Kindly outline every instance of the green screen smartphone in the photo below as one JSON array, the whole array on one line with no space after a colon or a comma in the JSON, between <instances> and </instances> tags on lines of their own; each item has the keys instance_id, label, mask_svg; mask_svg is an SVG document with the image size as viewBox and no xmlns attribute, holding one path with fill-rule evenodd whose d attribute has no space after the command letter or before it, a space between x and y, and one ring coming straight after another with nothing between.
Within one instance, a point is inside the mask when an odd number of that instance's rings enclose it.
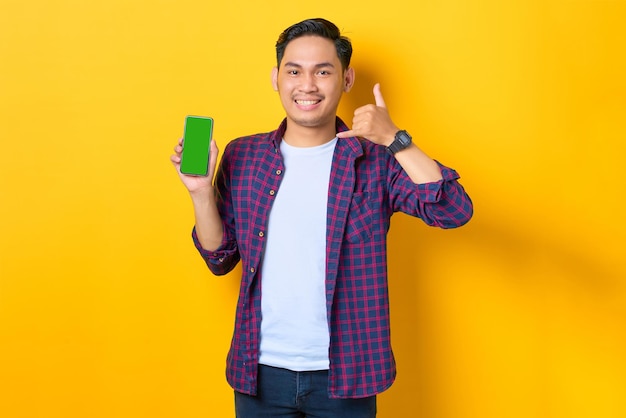
<instances>
[{"instance_id":1,"label":"green screen smartphone","mask_svg":"<svg viewBox=\"0 0 626 418\"><path fill-rule=\"evenodd\" d=\"M208 172L210 142L212 138L213 124L213 119L209 117L195 116L186 116L185 123L183 141L183 149L181 159L180 171L184 174L202 176L206 176Z\"/></svg>"}]
</instances>

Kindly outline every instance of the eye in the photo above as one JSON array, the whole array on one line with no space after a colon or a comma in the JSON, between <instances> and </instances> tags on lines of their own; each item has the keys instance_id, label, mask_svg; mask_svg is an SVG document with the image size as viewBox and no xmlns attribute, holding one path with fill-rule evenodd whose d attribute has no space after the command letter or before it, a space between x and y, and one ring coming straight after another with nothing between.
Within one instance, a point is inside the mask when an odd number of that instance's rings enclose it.
<instances>
[{"instance_id":1,"label":"eye","mask_svg":"<svg viewBox=\"0 0 626 418\"><path fill-rule=\"evenodd\" d=\"M298 70L292 69L293 70L288 70L287 73L289 75L298 75Z\"/></svg>"},{"instance_id":2,"label":"eye","mask_svg":"<svg viewBox=\"0 0 626 418\"><path fill-rule=\"evenodd\" d=\"M322 76L327 76L331 74L330 71L326 70L320 70L318 74Z\"/></svg>"}]
</instances>

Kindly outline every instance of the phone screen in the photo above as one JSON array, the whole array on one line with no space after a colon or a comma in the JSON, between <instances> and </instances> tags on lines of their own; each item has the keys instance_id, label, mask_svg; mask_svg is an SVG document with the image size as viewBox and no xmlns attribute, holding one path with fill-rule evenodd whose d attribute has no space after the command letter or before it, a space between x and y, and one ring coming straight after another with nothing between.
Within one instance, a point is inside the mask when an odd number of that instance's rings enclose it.
<instances>
[{"instance_id":1,"label":"phone screen","mask_svg":"<svg viewBox=\"0 0 626 418\"><path fill-rule=\"evenodd\" d=\"M185 123L183 141L183 152L182 152L180 169L182 173L191 175L206 176L208 172L210 142L212 137L213 123L213 119L209 117L191 116L186 116Z\"/></svg>"}]
</instances>

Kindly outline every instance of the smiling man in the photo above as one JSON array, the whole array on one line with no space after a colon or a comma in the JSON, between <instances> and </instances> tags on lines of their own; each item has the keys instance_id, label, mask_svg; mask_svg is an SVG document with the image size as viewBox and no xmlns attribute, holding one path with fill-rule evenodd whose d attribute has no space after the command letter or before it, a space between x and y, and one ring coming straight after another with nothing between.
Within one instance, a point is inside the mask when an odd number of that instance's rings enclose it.
<instances>
[{"instance_id":1,"label":"smiling man","mask_svg":"<svg viewBox=\"0 0 626 418\"><path fill-rule=\"evenodd\" d=\"M333 23L323 19L309 19L287 28L276 42L277 66L272 71L272 85L279 94L286 116L276 131L235 139L227 145L214 181L218 149L212 142L208 175L201 178L180 173L181 141L171 159L192 199L196 223L191 236L210 270L217 275L226 274L242 261L242 276L233 337L227 361L227 380L235 391L235 409L238 418L269 417L371 418L376 416L376 395L391 386L397 373L390 342L386 241L392 213L403 212L421 219L429 225L445 228L459 227L469 221L473 212L472 202L458 181L458 173L428 157L412 140L408 132L399 129L390 118L378 84L373 87L374 103L355 110L351 129L335 115L341 98L354 84L355 74L350 65L352 46Z\"/></svg>"}]
</instances>

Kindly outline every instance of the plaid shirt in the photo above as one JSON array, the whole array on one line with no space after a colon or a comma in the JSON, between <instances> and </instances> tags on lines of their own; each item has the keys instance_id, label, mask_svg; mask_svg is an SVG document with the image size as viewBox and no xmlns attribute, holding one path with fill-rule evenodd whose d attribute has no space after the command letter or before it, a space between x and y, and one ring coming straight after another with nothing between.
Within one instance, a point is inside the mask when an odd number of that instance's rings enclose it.
<instances>
[{"instance_id":1,"label":"plaid shirt","mask_svg":"<svg viewBox=\"0 0 626 418\"><path fill-rule=\"evenodd\" d=\"M374 395L387 389L394 381L396 369L390 342L390 328L387 274L386 239L392 213L399 211L418 217L429 225L445 228L459 227L471 218L473 211L471 200L457 181L459 177L455 171L440 164L444 180L437 182L415 185L384 147L361 138L345 138L337 142L332 164L329 188L326 230L326 303L330 340L329 396L333 398L358 398ZM280 143L286 128L285 120L276 131L236 139L226 146L215 180L217 200L224 227L223 244L215 251L205 251L199 243L194 229L192 235L196 246L212 272L217 275L227 274L242 260L242 278L236 313L235 330L227 360L227 380L236 391L256 395L256 387L261 317L261 265L269 214L285 169L280 152ZM347 126L338 118L337 131L348 130Z\"/></svg>"}]
</instances>

